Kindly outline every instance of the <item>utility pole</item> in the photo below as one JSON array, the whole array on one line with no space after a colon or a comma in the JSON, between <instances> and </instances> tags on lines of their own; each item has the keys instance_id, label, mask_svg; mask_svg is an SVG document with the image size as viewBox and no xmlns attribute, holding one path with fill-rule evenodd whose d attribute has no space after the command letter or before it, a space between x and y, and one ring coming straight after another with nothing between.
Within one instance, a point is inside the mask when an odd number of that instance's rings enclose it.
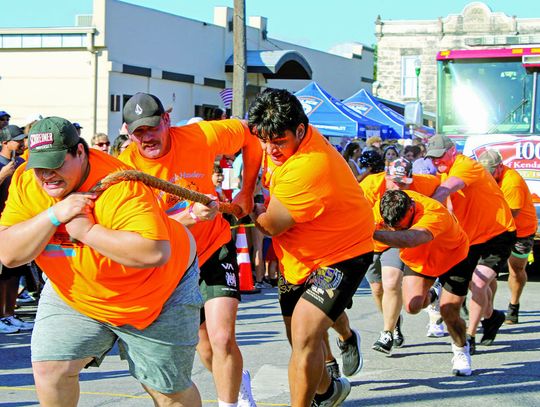
<instances>
[{"instance_id":1,"label":"utility pole","mask_svg":"<svg viewBox=\"0 0 540 407\"><path fill-rule=\"evenodd\" d=\"M233 72L233 94L232 115L237 117L244 118L245 114L245 100L247 72L246 69L246 38L245 15L245 0L234 0L233 32L234 44L233 57L234 61Z\"/></svg>"}]
</instances>

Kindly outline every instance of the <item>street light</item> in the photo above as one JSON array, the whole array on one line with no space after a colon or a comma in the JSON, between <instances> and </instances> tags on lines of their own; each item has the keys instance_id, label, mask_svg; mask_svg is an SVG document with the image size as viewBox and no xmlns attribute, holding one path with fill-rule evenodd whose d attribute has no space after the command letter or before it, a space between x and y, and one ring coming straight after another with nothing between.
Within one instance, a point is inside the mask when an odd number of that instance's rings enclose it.
<instances>
[{"instance_id":1,"label":"street light","mask_svg":"<svg viewBox=\"0 0 540 407\"><path fill-rule=\"evenodd\" d=\"M414 62L414 65L416 77L416 99L417 103L420 99L419 96L419 78L421 70L421 60L417 57Z\"/></svg>"}]
</instances>

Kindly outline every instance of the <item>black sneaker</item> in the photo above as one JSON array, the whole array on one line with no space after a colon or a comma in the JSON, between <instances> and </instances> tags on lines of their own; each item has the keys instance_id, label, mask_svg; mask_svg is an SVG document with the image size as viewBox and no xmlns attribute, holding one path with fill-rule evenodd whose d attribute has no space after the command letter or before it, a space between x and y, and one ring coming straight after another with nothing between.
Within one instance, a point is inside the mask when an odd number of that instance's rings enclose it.
<instances>
[{"instance_id":1,"label":"black sneaker","mask_svg":"<svg viewBox=\"0 0 540 407\"><path fill-rule=\"evenodd\" d=\"M352 376L359 372L362 368L363 362L362 354L360 349L361 341L358 331L351 329L352 335L349 339L344 342L341 342L338 337L337 344L341 352L341 355L343 367L343 374L346 376Z\"/></svg>"},{"instance_id":2,"label":"black sneaker","mask_svg":"<svg viewBox=\"0 0 540 407\"><path fill-rule=\"evenodd\" d=\"M518 324L519 304L513 304L509 303L505 321L503 322L506 324Z\"/></svg>"},{"instance_id":3,"label":"black sneaker","mask_svg":"<svg viewBox=\"0 0 540 407\"><path fill-rule=\"evenodd\" d=\"M349 394L351 390L351 385L349 381L344 377L340 377L340 378L332 380L333 392L329 397L323 400L318 399L318 394L315 398L311 403L311 407L335 407L340 406Z\"/></svg>"},{"instance_id":4,"label":"black sneaker","mask_svg":"<svg viewBox=\"0 0 540 407\"><path fill-rule=\"evenodd\" d=\"M504 312L497 310L493 310L493 313L490 318L481 321L483 328L483 334L482 339L480 343L481 345L488 346L492 344L500 328L505 320L505 316Z\"/></svg>"},{"instance_id":5,"label":"black sneaker","mask_svg":"<svg viewBox=\"0 0 540 407\"><path fill-rule=\"evenodd\" d=\"M382 331L378 340L373 344L372 349L376 350L380 352L385 353L389 355L391 354L391 352L393 344L393 336L392 332L388 331Z\"/></svg>"},{"instance_id":6,"label":"black sneaker","mask_svg":"<svg viewBox=\"0 0 540 407\"><path fill-rule=\"evenodd\" d=\"M397 348L399 348L403 345L404 341L404 337L401 330L403 319L402 315L400 314L396 324L396 326L393 332L393 346Z\"/></svg>"},{"instance_id":7,"label":"black sneaker","mask_svg":"<svg viewBox=\"0 0 540 407\"><path fill-rule=\"evenodd\" d=\"M469 355L473 356L476 352L476 346L475 337L468 334L466 335L466 339L469 345Z\"/></svg>"},{"instance_id":8,"label":"black sneaker","mask_svg":"<svg viewBox=\"0 0 540 407\"><path fill-rule=\"evenodd\" d=\"M332 361L326 362L325 365L327 371L331 379L337 379L341 377L340 368L338 363L335 359Z\"/></svg>"}]
</instances>

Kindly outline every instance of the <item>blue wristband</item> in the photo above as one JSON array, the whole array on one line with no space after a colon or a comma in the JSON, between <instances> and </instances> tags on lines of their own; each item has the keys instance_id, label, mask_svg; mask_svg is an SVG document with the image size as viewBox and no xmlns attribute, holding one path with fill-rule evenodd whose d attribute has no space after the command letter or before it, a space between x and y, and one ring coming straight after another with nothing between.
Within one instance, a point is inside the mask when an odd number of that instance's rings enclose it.
<instances>
[{"instance_id":1,"label":"blue wristband","mask_svg":"<svg viewBox=\"0 0 540 407\"><path fill-rule=\"evenodd\" d=\"M52 207L49 207L47 213L48 216L50 221L53 225L57 227L61 225L62 224L55 215Z\"/></svg>"}]
</instances>

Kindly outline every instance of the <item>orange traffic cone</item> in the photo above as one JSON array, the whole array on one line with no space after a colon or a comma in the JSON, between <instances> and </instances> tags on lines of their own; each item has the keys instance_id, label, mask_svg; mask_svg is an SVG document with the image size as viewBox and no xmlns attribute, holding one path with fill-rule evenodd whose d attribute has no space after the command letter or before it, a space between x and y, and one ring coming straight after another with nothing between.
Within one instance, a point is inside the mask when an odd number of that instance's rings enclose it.
<instances>
[{"instance_id":1,"label":"orange traffic cone","mask_svg":"<svg viewBox=\"0 0 540 407\"><path fill-rule=\"evenodd\" d=\"M250 258L245 227L244 225L239 225L237 230L236 241L237 260L239 268L240 290L241 293L249 294L254 293L259 293L260 289L254 287L254 285Z\"/></svg>"}]
</instances>

